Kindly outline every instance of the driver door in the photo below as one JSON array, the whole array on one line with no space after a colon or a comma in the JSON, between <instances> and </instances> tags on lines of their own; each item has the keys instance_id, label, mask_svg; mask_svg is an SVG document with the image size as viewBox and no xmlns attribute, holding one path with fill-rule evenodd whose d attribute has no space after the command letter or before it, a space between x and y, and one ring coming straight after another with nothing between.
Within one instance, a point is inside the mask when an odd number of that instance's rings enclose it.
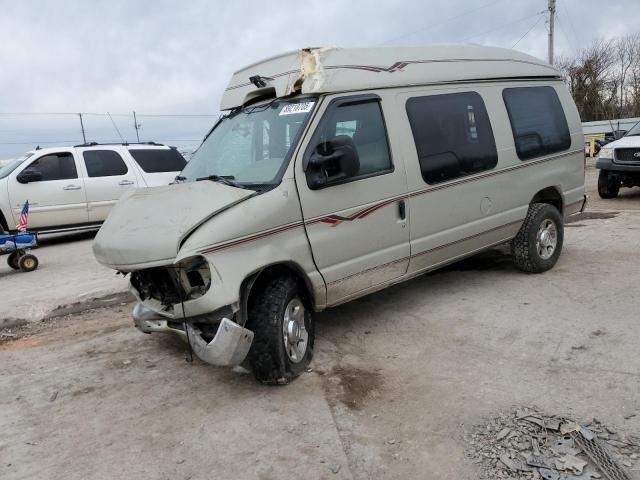
<instances>
[{"instance_id":1,"label":"driver door","mask_svg":"<svg viewBox=\"0 0 640 480\"><path fill-rule=\"evenodd\" d=\"M48 153L28 162L26 166L12 173L8 183L9 197L12 209L14 220L18 219L25 201L29 200L28 228L39 228L86 223L88 219L87 206L83 180L79 176L79 170L73 153L69 151L60 152ZM28 183L24 183L24 177L19 176L23 172L32 173Z\"/></svg>"},{"instance_id":2,"label":"driver door","mask_svg":"<svg viewBox=\"0 0 640 480\"><path fill-rule=\"evenodd\" d=\"M405 274L409 258L409 229L405 207L406 185L405 169L401 158L393 156L394 147L389 141L384 119L385 100L375 94L335 97L327 103L321 118L317 116L310 130L315 132L305 146L304 156L296 165L296 177L306 229L315 262L327 285L327 305L334 305L373 290ZM345 142L344 136L350 137L358 153L359 169L355 175L328 182L320 188L314 184L310 174L309 157L338 137L336 144Z\"/></svg>"}]
</instances>

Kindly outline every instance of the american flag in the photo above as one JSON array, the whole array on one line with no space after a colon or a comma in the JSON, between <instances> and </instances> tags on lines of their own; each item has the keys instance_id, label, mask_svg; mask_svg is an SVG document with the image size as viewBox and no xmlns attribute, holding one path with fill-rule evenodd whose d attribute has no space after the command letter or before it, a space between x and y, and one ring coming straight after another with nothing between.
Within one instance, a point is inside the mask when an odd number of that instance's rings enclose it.
<instances>
[{"instance_id":1,"label":"american flag","mask_svg":"<svg viewBox=\"0 0 640 480\"><path fill-rule=\"evenodd\" d=\"M28 214L29 207L28 200L26 200L22 209L19 220L16 226L16 229L21 232L27 230Z\"/></svg>"}]
</instances>

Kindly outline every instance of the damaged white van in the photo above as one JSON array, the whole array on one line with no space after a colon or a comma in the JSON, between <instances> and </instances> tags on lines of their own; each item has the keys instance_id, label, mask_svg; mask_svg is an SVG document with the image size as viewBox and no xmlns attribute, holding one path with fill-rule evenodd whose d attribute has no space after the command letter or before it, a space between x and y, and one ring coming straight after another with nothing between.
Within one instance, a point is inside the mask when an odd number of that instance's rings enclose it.
<instances>
[{"instance_id":1,"label":"damaged white van","mask_svg":"<svg viewBox=\"0 0 640 480\"><path fill-rule=\"evenodd\" d=\"M114 208L95 239L94 252L100 263L130 275L131 290L138 300L133 313L135 325L143 332L169 332L182 336L201 360L216 365L248 365L262 383L286 383L308 367L314 348L314 313L359 297L508 241L517 267L527 272L545 272L556 263L563 245L563 218L585 208L583 135L577 110L556 69L537 59L515 51L475 46L435 46L421 48L305 49L253 64L235 73L222 98L221 110L226 111L172 185L130 191Z\"/></svg>"}]
</instances>

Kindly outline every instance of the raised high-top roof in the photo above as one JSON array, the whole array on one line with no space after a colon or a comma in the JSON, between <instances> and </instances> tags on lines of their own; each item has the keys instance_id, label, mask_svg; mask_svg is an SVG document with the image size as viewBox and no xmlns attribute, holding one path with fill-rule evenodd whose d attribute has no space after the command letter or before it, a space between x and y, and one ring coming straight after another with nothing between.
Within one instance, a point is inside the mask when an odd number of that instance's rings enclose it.
<instances>
[{"instance_id":1,"label":"raised high-top roof","mask_svg":"<svg viewBox=\"0 0 640 480\"><path fill-rule=\"evenodd\" d=\"M539 59L517 51L501 48L470 45L434 45L422 47L347 48L307 48L269 58L238 70L233 76L222 98L221 109L225 110L240 106L252 99L267 94L275 88L275 96L280 97L295 93L306 94L361 90L399 86L479 80L538 77L559 78L560 74L554 67Z\"/></svg>"}]
</instances>

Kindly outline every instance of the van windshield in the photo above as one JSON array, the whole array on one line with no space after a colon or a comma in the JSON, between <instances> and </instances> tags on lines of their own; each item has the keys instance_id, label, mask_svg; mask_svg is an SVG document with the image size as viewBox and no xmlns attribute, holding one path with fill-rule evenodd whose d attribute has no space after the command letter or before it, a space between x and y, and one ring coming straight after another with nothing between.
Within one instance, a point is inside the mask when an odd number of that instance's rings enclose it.
<instances>
[{"instance_id":1,"label":"van windshield","mask_svg":"<svg viewBox=\"0 0 640 480\"><path fill-rule=\"evenodd\" d=\"M316 101L313 97L290 101L275 100L268 103L244 108L223 117L206 138L178 177L178 181L214 180L247 188L266 186L277 183L285 167L291 151L295 147L303 125L313 109Z\"/></svg>"}]
</instances>

